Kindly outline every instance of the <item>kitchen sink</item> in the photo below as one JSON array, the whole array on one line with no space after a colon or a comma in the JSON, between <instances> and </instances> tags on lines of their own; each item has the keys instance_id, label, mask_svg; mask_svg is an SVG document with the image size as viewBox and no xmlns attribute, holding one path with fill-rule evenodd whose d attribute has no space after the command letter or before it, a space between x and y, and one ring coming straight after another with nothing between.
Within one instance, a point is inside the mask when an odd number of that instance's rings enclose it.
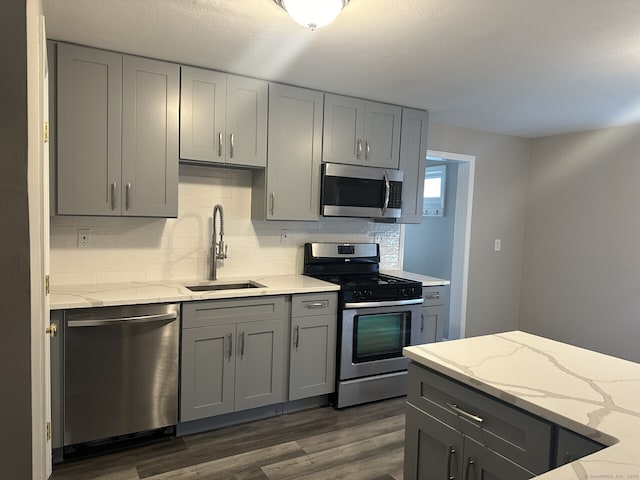
<instances>
[{"instance_id":1,"label":"kitchen sink","mask_svg":"<svg viewBox=\"0 0 640 480\"><path fill-rule=\"evenodd\" d=\"M261 288L265 286L253 281L249 281L247 282L242 282L223 284L203 284L199 285L185 286L188 290L195 292L204 292L210 291L231 290L242 289L257 288Z\"/></svg>"}]
</instances>

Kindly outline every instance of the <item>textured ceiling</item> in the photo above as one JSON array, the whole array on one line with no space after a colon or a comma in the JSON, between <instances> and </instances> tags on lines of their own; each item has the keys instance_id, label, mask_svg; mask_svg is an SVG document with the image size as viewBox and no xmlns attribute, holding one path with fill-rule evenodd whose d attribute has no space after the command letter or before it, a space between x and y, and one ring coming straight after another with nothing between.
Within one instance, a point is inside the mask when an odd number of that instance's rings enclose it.
<instances>
[{"instance_id":1,"label":"textured ceiling","mask_svg":"<svg viewBox=\"0 0 640 480\"><path fill-rule=\"evenodd\" d=\"M526 137L534 137L613 125L640 122L640 0L352 0L333 24L312 32L294 23L272 0L44 0L48 34L50 38L189 64L328 91L428 109L434 122Z\"/></svg>"}]
</instances>

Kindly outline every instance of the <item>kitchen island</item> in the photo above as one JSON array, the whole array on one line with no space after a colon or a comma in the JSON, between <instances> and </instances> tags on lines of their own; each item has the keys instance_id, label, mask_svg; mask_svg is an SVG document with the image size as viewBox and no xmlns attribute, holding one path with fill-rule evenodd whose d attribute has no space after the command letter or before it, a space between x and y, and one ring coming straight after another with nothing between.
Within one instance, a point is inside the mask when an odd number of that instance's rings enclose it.
<instances>
[{"instance_id":1,"label":"kitchen island","mask_svg":"<svg viewBox=\"0 0 640 480\"><path fill-rule=\"evenodd\" d=\"M431 371L496 398L502 403L514 406L532 414L549 423L585 436L607 447L592 454L541 474L537 477L546 480L595 479L599 478L640 479L640 364L605 355L519 331L509 332L434 344L406 347L403 352L420 370ZM410 375L409 383L417 380Z\"/></svg>"}]
</instances>

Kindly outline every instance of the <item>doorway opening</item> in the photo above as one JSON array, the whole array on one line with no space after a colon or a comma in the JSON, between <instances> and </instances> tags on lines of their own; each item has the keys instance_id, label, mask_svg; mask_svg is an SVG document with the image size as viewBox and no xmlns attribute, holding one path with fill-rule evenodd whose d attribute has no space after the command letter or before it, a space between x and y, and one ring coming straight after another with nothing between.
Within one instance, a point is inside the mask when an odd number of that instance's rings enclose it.
<instances>
[{"instance_id":1,"label":"doorway opening","mask_svg":"<svg viewBox=\"0 0 640 480\"><path fill-rule=\"evenodd\" d=\"M443 330L445 339L456 339L465 337L469 253L475 160L475 156L434 150L427 150L427 167L444 166L446 186L443 190L442 211L434 214L434 210L425 207L425 215L421 224L409 224L401 226L401 242L402 248L401 263L405 271L446 279L451 281L447 320Z\"/></svg>"}]
</instances>

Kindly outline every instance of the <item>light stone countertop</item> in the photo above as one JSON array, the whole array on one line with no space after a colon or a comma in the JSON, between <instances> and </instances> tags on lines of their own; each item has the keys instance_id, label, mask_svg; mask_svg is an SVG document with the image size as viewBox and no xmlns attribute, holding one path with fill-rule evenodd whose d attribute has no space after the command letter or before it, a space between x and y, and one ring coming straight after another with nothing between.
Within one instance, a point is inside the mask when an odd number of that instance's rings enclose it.
<instances>
[{"instance_id":1,"label":"light stone countertop","mask_svg":"<svg viewBox=\"0 0 640 480\"><path fill-rule=\"evenodd\" d=\"M422 282L422 286L433 286L450 285L450 281L443 279L411 272L399 270L384 270L382 273L411 280Z\"/></svg>"},{"instance_id":2,"label":"light stone countertop","mask_svg":"<svg viewBox=\"0 0 640 480\"><path fill-rule=\"evenodd\" d=\"M181 280L145 282L127 282L119 283L51 286L50 308L54 310L122 305L175 302L275 295L314 293L340 290L339 286L302 275L282 275L280 276L257 276L249 278L227 278L215 281L191 280ZM248 281L250 280L265 286L264 287L202 292L191 292L184 285L215 284L225 284Z\"/></svg>"},{"instance_id":3,"label":"light stone countertop","mask_svg":"<svg viewBox=\"0 0 640 480\"><path fill-rule=\"evenodd\" d=\"M609 356L519 331L404 348L404 354L412 360L539 416L609 446L600 451L536 477L546 480L636 479L640 478L640 364Z\"/></svg>"}]
</instances>

